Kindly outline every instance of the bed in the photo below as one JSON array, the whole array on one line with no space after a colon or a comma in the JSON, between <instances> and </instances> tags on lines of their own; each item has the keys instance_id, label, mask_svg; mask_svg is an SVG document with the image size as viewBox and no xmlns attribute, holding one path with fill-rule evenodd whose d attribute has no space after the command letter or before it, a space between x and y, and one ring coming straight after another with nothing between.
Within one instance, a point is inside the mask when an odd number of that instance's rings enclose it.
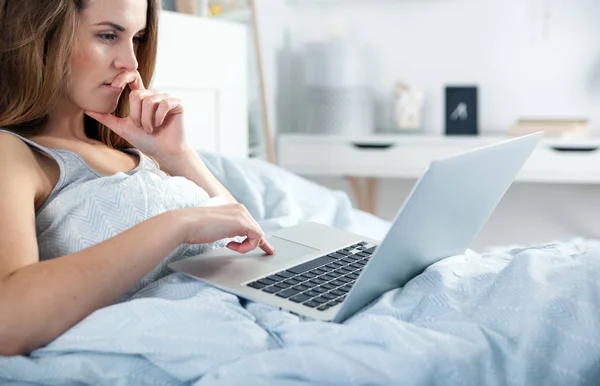
<instances>
[{"instance_id":1,"label":"bed","mask_svg":"<svg viewBox=\"0 0 600 386\"><path fill-rule=\"evenodd\" d=\"M405 286L388 292L343 324L311 321L261 304L250 302L173 272L139 291L132 300L99 309L48 345L26 356L0 357L0 385L46 384L51 385L392 385L598 385L600 381L600 241L576 239L542 245L508 247L482 254L471 251L459 256L451 256L435 264ZM249 159L240 154L225 155L212 148L197 149L210 169L249 210L267 233L307 219L381 239L390 223L353 208L345 193L328 189L258 159Z\"/></svg>"}]
</instances>

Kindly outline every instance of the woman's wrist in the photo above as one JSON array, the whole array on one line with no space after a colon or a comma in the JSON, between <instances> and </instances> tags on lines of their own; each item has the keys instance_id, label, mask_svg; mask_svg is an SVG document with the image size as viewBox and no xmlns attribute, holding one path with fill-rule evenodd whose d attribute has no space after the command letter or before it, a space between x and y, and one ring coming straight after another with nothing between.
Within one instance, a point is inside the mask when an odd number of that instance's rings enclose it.
<instances>
[{"instance_id":1,"label":"woman's wrist","mask_svg":"<svg viewBox=\"0 0 600 386\"><path fill-rule=\"evenodd\" d=\"M190 147L176 156L163 157L157 160L164 171L171 175L184 177L193 182L206 191L210 197L221 196L226 199L231 203L236 203L237 201L233 196L217 179L206 166L202 159L196 151Z\"/></svg>"},{"instance_id":2,"label":"woman's wrist","mask_svg":"<svg viewBox=\"0 0 600 386\"><path fill-rule=\"evenodd\" d=\"M189 216L186 215L185 209L180 209L176 210L171 210L161 214L160 216L160 220L162 224L162 228L170 231L174 239L176 246L187 242L188 236L187 232L189 229Z\"/></svg>"},{"instance_id":3,"label":"woman's wrist","mask_svg":"<svg viewBox=\"0 0 600 386\"><path fill-rule=\"evenodd\" d=\"M180 153L172 155L158 157L154 157L164 171L171 175L184 176L185 170L196 162L202 162L199 156L195 150L191 146L186 146Z\"/></svg>"}]
</instances>

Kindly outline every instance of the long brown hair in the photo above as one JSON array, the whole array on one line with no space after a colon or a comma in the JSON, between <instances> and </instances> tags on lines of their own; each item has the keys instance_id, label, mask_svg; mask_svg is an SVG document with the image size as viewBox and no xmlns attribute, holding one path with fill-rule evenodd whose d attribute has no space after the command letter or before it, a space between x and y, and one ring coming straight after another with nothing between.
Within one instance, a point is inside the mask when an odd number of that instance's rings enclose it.
<instances>
[{"instance_id":1,"label":"long brown hair","mask_svg":"<svg viewBox=\"0 0 600 386\"><path fill-rule=\"evenodd\" d=\"M69 65L76 39L78 16L89 4L89 0L0 0L0 127L25 136L41 134L45 127L49 112L54 108L64 89L64 79L69 79ZM147 23L145 37L139 44L137 50L138 70L145 85L150 84L156 61L158 22L158 0L148 0ZM111 147L119 149L131 147L126 141L104 126L89 117L85 116L85 131L88 136L101 141ZM129 89L125 87L114 114L119 117L126 117L129 112Z\"/></svg>"}]
</instances>

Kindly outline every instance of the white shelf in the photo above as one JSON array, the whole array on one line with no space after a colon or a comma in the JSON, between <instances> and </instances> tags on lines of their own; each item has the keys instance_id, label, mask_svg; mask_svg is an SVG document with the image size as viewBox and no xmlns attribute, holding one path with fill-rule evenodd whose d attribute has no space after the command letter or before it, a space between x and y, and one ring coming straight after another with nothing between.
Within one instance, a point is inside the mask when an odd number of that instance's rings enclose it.
<instances>
[{"instance_id":1,"label":"white shelf","mask_svg":"<svg viewBox=\"0 0 600 386\"><path fill-rule=\"evenodd\" d=\"M381 135L354 137L341 137L295 134L280 134L278 140L278 155L279 165L295 173L316 176L343 176L416 179L420 177L431 161L495 143L508 138L504 136L457 136ZM540 143L517 177L516 181L523 182L548 183L600 184L600 150L588 151L558 151L557 147L568 148L572 145L600 148L600 140L596 139L577 144L549 139L544 139Z\"/></svg>"}]
</instances>

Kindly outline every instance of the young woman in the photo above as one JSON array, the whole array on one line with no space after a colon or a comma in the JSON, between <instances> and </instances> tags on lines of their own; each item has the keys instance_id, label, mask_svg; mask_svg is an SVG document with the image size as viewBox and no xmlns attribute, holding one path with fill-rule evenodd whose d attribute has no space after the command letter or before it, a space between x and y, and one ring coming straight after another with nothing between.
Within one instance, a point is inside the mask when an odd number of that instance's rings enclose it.
<instances>
[{"instance_id":1,"label":"young woman","mask_svg":"<svg viewBox=\"0 0 600 386\"><path fill-rule=\"evenodd\" d=\"M275 253L255 220L212 175L186 141L182 118L184 111L180 101L158 91L145 89L151 78L156 57L158 0L0 0L0 129L0 241L0 355L25 354L49 342L97 309L128 297L141 287L162 275L168 262L204 251L215 241L241 236L242 242L229 241L227 248L244 253L259 247L269 254ZM214 196L226 201L225 205L210 205Z\"/></svg>"}]
</instances>

